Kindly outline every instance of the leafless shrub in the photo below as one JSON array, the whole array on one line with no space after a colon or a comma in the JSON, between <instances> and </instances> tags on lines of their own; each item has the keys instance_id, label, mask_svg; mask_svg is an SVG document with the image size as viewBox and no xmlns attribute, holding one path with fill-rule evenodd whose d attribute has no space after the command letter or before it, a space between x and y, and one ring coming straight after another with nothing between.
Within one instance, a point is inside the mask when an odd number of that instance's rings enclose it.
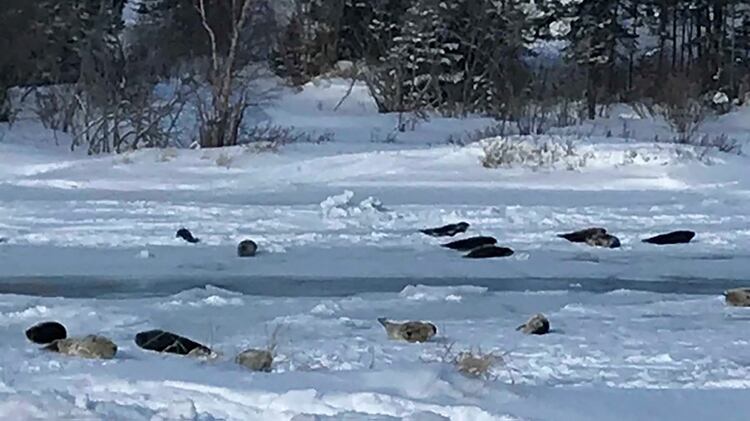
<instances>
[{"instance_id":1,"label":"leafless shrub","mask_svg":"<svg viewBox=\"0 0 750 421\"><path fill-rule=\"evenodd\" d=\"M384 137L379 129L376 129L370 132L370 141L373 143L378 143L393 144L398 142L398 131L396 130L389 131Z\"/></svg>"},{"instance_id":2,"label":"leafless shrub","mask_svg":"<svg viewBox=\"0 0 750 421\"><path fill-rule=\"evenodd\" d=\"M53 115L58 107L62 113L62 123L73 114L72 132L74 137L70 148L86 147L89 154L118 153L141 148L166 147L174 139L178 120L187 101L187 94L182 89L175 89L173 95L168 98L157 98L154 92L155 78L145 70L149 66L131 55L122 40L109 25L113 18L104 6L94 18L98 23L84 39L78 52L81 60L79 79L74 90L58 91L58 94L72 95L58 100L57 96L39 99L50 106Z\"/></svg>"},{"instance_id":3,"label":"leafless shrub","mask_svg":"<svg viewBox=\"0 0 750 421\"><path fill-rule=\"evenodd\" d=\"M215 162L217 166L226 168L227 169L231 168L232 163L233 161L233 157L226 153L221 152L219 155L216 159Z\"/></svg>"},{"instance_id":4,"label":"leafless shrub","mask_svg":"<svg viewBox=\"0 0 750 421\"><path fill-rule=\"evenodd\" d=\"M160 150L157 156L157 162L168 162L173 160L178 157L178 152L176 148L171 147L169 148L164 148Z\"/></svg>"},{"instance_id":5,"label":"leafless shrub","mask_svg":"<svg viewBox=\"0 0 750 421\"><path fill-rule=\"evenodd\" d=\"M445 345L442 354L438 356L437 361L443 363L451 364L460 373L468 377L482 379L488 381L493 381L497 379L497 369L501 368L506 371L511 382L511 384L515 384L514 371L507 361L509 353L504 353L492 352L488 353L484 352L479 348L476 350L471 349L455 353L453 349L455 343Z\"/></svg>"},{"instance_id":6,"label":"leafless shrub","mask_svg":"<svg viewBox=\"0 0 750 421\"><path fill-rule=\"evenodd\" d=\"M666 83L657 100L658 106L656 110L668 123L678 137L674 140L678 143L691 144L698 129L709 115L709 108L701 101L700 85L685 75L674 75L667 78Z\"/></svg>"},{"instance_id":7,"label":"leafless shrub","mask_svg":"<svg viewBox=\"0 0 750 421\"><path fill-rule=\"evenodd\" d=\"M579 153L572 138L564 138L553 136L536 137L530 136L510 136L487 139L483 141L483 154L479 160L485 168L498 168L502 167L509 168L520 166L534 169L553 168L562 165L569 170L575 170L586 166L588 159L594 157L592 153Z\"/></svg>"},{"instance_id":8,"label":"leafless shrub","mask_svg":"<svg viewBox=\"0 0 750 421\"><path fill-rule=\"evenodd\" d=\"M293 127L281 126L268 123L242 128L240 145L244 146L249 150L256 152L276 152L282 147L290 144L299 143L310 143L319 144L333 141L335 136L333 132L328 131L320 133L314 132L304 132L298 131Z\"/></svg>"},{"instance_id":9,"label":"leafless shrub","mask_svg":"<svg viewBox=\"0 0 750 421\"><path fill-rule=\"evenodd\" d=\"M257 47L243 42L241 35L252 22L253 0L238 0L232 3L233 13L230 20L230 33L227 49L221 49L218 42L216 24L208 19L209 9L205 0L197 0L195 4L210 46L210 57L208 73L209 92L207 98L202 89L202 81L197 81L195 90L198 106L200 126L199 131L200 147L221 147L238 145L241 130L246 110L252 106L257 105L270 97L272 89L264 90L255 82L268 75L265 66L242 66L238 57L240 50Z\"/></svg>"},{"instance_id":10,"label":"leafless shrub","mask_svg":"<svg viewBox=\"0 0 750 421\"><path fill-rule=\"evenodd\" d=\"M715 149L721 152L740 155L742 152L742 145L738 140L729 138L726 134L722 134L714 136L706 135L701 136L696 145L710 149Z\"/></svg>"},{"instance_id":11,"label":"leafless shrub","mask_svg":"<svg viewBox=\"0 0 750 421\"><path fill-rule=\"evenodd\" d=\"M75 85L54 85L46 87L36 87L33 89L34 101L35 101L34 112L37 116L45 128L66 133L70 132L75 122L76 113L79 111L78 102L76 101L77 89Z\"/></svg>"},{"instance_id":12,"label":"leafless shrub","mask_svg":"<svg viewBox=\"0 0 750 421\"><path fill-rule=\"evenodd\" d=\"M508 123L504 121L503 122L472 131L468 131L461 135L451 135L447 138L446 143L454 145L463 146L481 141L486 139L505 136L508 134Z\"/></svg>"}]
</instances>

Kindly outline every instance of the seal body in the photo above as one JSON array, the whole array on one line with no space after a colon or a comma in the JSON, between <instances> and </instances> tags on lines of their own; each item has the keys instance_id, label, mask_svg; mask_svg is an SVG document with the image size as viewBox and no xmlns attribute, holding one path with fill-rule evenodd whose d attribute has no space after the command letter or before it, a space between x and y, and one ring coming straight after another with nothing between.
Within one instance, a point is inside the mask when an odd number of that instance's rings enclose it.
<instances>
[{"instance_id":1,"label":"seal body","mask_svg":"<svg viewBox=\"0 0 750 421\"><path fill-rule=\"evenodd\" d=\"M442 247L460 251L469 251L473 250L477 248L496 244L497 240L495 238L486 236L477 236L455 241L442 245Z\"/></svg>"},{"instance_id":2,"label":"seal body","mask_svg":"<svg viewBox=\"0 0 750 421\"><path fill-rule=\"evenodd\" d=\"M616 237L607 233L602 235L596 235L585 240L588 245L595 247L613 248L617 248L621 247L620 240Z\"/></svg>"},{"instance_id":3,"label":"seal body","mask_svg":"<svg viewBox=\"0 0 750 421\"><path fill-rule=\"evenodd\" d=\"M454 224L449 224L441 227L424 229L419 231L427 235L435 237L452 237L460 233L466 232L470 225L466 222L461 222Z\"/></svg>"},{"instance_id":4,"label":"seal body","mask_svg":"<svg viewBox=\"0 0 750 421\"><path fill-rule=\"evenodd\" d=\"M25 332L26 337L32 342L38 344L48 344L58 340L67 338L67 332L65 327L61 323L53 321L47 321L35 325L27 329Z\"/></svg>"},{"instance_id":5,"label":"seal body","mask_svg":"<svg viewBox=\"0 0 750 421\"><path fill-rule=\"evenodd\" d=\"M180 238L184 240L189 243L196 243L200 242L200 239L193 236L193 234L186 228L182 228L177 231L175 238Z\"/></svg>"},{"instance_id":6,"label":"seal body","mask_svg":"<svg viewBox=\"0 0 750 421\"><path fill-rule=\"evenodd\" d=\"M508 257L513 255L514 251L511 249L506 247L490 246L484 246L472 250L464 256L465 258L478 259L493 258Z\"/></svg>"},{"instance_id":7,"label":"seal body","mask_svg":"<svg viewBox=\"0 0 750 421\"><path fill-rule=\"evenodd\" d=\"M60 339L45 347L45 349L67 355L90 359L112 359L116 355L117 347L111 340L102 336L94 335L89 335L81 338L72 338Z\"/></svg>"},{"instance_id":8,"label":"seal body","mask_svg":"<svg viewBox=\"0 0 750 421\"><path fill-rule=\"evenodd\" d=\"M659 235L646 239L642 240L642 242L651 244L660 245L664 245L683 244L688 243L695 237L696 233L692 231L682 230Z\"/></svg>"},{"instance_id":9,"label":"seal body","mask_svg":"<svg viewBox=\"0 0 750 421\"><path fill-rule=\"evenodd\" d=\"M243 240L238 244L237 251L238 257L252 257L256 255L257 250L258 246L254 241L250 240Z\"/></svg>"},{"instance_id":10,"label":"seal body","mask_svg":"<svg viewBox=\"0 0 750 421\"><path fill-rule=\"evenodd\" d=\"M598 227L593 227L595 228L590 228L573 232L562 234L558 234L558 237L563 238L571 242L578 243L584 243L589 239L596 236L602 236L607 234L606 229Z\"/></svg>"},{"instance_id":11,"label":"seal body","mask_svg":"<svg viewBox=\"0 0 750 421\"><path fill-rule=\"evenodd\" d=\"M725 301L727 305L737 307L750 307L750 288L734 288L736 289L731 289L724 292Z\"/></svg>"},{"instance_id":12,"label":"seal body","mask_svg":"<svg viewBox=\"0 0 750 421\"><path fill-rule=\"evenodd\" d=\"M271 352L267 350L249 349L237 355L234 362L252 371L266 372L270 372L272 368L273 356Z\"/></svg>"},{"instance_id":13,"label":"seal body","mask_svg":"<svg viewBox=\"0 0 750 421\"><path fill-rule=\"evenodd\" d=\"M197 349L202 353L211 354L211 350L207 347L188 338L169 332L157 329L138 333L135 338L135 342L137 346L143 349L157 352L172 353L180 355L187 355Z\"/></svg>"},{"instance_id":14,"label":"seal body","mask_svg":"<svg viewBox=\"0 0 750 421\"><path fill-rule=\"evenodd\" d=\"M548 319L542 314L536 314L530 318L527 322L519 326L516 330L521 331L526 334L543 335L549 333L550 329L550 324Z\"/></svg>"},{"instance_id":15,"label":"seal body","mask_svg":"<svg viewBox=\"0 0 750 421\"><path fill-rule=\"evenodd\" d=\"M403 323L398 323L389 321L385 318L378 318L378 322L384 327L389 338L395 340L402 340L413 343L422 342L426 342L436 335L437 329L435 325L431 323L415 321L410 321Z\"/></svg>"}]
</instances>

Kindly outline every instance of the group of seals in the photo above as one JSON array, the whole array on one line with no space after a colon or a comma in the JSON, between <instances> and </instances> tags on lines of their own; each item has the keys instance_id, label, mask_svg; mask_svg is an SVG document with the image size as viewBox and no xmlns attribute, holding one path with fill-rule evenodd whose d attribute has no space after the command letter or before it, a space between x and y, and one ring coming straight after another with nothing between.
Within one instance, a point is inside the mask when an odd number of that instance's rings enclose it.
<instances>
[{"instance_id":1,"label":"group of seals","mask_svg":"<svg viewBox=\"0 0 750 421\"><path fill-rule=\"evenodd\" d=\"M117 352L117 346L112 341L105 337L97 335L88 335L81 337L74 337L68 338L66 329L61 323L53 321L47 321L35 325L29 328L25 332L25 336L32 342L36 344L45 345L42 349L66 355L90 359L113 359Z\"/></svg>"},{"instance_id":2,"label":"group of seals","mask_svg":"<svg viewBox=\"0 0 750 421\"><path fill-rule=\"evenodd\" d=\"M246 239L240 242L237 247L237 253L238 257L252 257L256 255L258 248L257 243L252 240ZM198 244L201 240L193 235L191 231L183 227L178 230L174 238L180 238L185 241L192 244Z\"/></svg>"},{"instance_id":3,"label":"group of seals","mask_svg":"<svg viewBox=\"0 0 750 421\"><path fill-rule=\"evenodd\" d=\"M111 359L115 357L118 349L116 344L107 338L99 335L90 335L68 339L66 329L61 323L54 321L47 321L36 324L25 331L25 335L32 343L44 345L41 349L67 355L90 359ZM139 348L149 351L187 356L191 357L208 358L218 355L208 347L181 335L158 329L136 333L134 341ZM235 361L240 365L254 371L270 372L273 361L273 354L269 350L249 349L237 355Z\"/></svg>"},{"instance_id":4,"label":"group of seals","mask_svg":"<svg viewBox=\"0 0 750 421\"><path fill-rule=\"evenodd\" d=\"M465 258L479 259L488 258L507 257L513 255L514 251L509 248L496 246L497 242L495 238L487 236L476 236L450 242L440 246L447 248L468 253L463 256ZM457 223L434 228L426 228L419 231L433 237L452 237L460 233L465 233L468 229L470 224L464 221Z\"/></svg>"},{"instance_id":5,"label":"group of seals","mask_svg":"<svg viewBox=\"0 0 750 421\"><path fill-rule=\"evenodd\" d=\"M514 255L514 251L507 247L498 247L496 238L488 236L476 236L454 241L440 245L443 247L468 253L463 257L479 259L483 258L506 257ZM613 248L621 248L621 243L618 237L609 234L605 228L593 227L580 230L556 235L573 243L584 243L592 247ZM689 243L695 236L695 232L686 230L679 230L645 239L641 242L658 245L665 245ZM471 224L463 222L455 223L439 227L423 229L419 231L433 237L452 237L460 233L465 233Z\"/></svg>"},{"instance_id":6,"label":"group of seals","mask_svg":"<svg viewBox=\"0 0 750 421\"><path fill-rule=\"evenodd\" d=\"M594 247L617 248L621 246L620 240L616 237L608 233L606 229L599 227L594 227L568 233L558 234L558 237L563 238L574 243L585 243ZM697 233L686 230L679 230L641 240L642 242L657 245L664 245L685 244L691 242Z\"/></svg>"},{"instance_id":7,"label":"group of seals","mask_svg":"<svg viewBox=\"0 0 750 421\"><path fill-rule=\"evenodd\" d=\"M437 334L437 328L433 323L421 321L409 321L400 323L388 320L387 318L378 318L377 320L384 328L389 339L394 340L399 340L414 343L423 343L428 341ZM531 335L543 335L550 332L550 324L548 319L542 314L536 314L523 324L519 326L516 330Z\"/></svg>"}]
</instances>

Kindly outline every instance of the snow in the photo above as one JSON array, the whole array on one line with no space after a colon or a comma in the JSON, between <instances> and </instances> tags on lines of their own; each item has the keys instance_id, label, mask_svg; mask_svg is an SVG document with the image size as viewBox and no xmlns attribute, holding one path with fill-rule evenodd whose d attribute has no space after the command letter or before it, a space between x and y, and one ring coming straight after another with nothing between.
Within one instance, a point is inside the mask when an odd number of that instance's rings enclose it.
<instances>
[{"instance_id":1,"label":"snow","mask_svg":"<svg viewBox=\"0 0 750 421\"><path fill-rule=\"evenodd\" d=\"M750 264L750 182L747 157L652 141L670 136L662 121L638 117L628 108L612 109L611 117L526 140L574 144L583 165L515 165L490 170L481 166L482 144L450 145L446 139L493 124L485 119L431 118L404 132L393 131L399 116L378 114L364 87L356 84L351 96L334 111L349 82L335 79L315 81L298 93L288 92L263 113L272 122L311 132L332 132L335 140L320 144L296 143L271 154L240 147L221 150L143 150L120 156L89 157L69 152L66 136L54 136L28 117L0 130L0 236L9 239L0 246L0 419L255 420L634 420L745 419L740 409L748 397L747 310L724 307L722 290L745 285ZM22 330L42 320L59 320L75 335L101 333L119 344L118 358L107 362L79 360L43 352L27 342ZM449 240L423 236L417 229L469 221L468 235L492 235L516 252L511 258L473 261L438 245ZM134 346L134 333L153 328L171 330L212 346L221 357L207 361L148 353ZM423 345L388 341L377 317L399 320L429 320L438 326L437 338ZM472 349L503 356L487 380L464 378L451 365L449 353ZM232 362L243 349L266 347L276 326L280 328L273 373L250 373ZM565 242L556 233L601 225L622 240L622 249L604 250ZM750 109L743 108L706 123L705 134L750 141ZM658 248L639 240L679 228L698 232L693 244ZM551 318L553 333L539 337L524 336L514 329L538 311ZM251 259L236 258L236 244L247 237L259 243L259 254ZM181 242L173 233L184 225L202 240L196 245ZM383 142L393 132L395 142Z\"/></svg>"}]
</instances>

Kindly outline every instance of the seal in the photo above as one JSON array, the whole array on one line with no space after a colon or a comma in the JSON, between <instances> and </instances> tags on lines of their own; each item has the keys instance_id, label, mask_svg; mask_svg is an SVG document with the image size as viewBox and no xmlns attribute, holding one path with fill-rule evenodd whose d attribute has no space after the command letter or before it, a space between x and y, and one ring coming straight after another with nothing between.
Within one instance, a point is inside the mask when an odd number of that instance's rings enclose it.
<instances>
[{"instance_id":1,"label":"seal","mask_svg":"<svg viewBox=\"0 0 750 421\"><path fill-rule=\"evenodd\" d=\"M556 235L571 242L578 243L584 243L590 238L597 236L602 236L608 234L605 228L595 227L568 233L560 234Z\"/></svg>"},{"instance_id":2,"label":"seal","mask_svg":"<svg viewBox=\"0 0 750 421\"><path fill-rule=\"evenodd\" d=\"M67 332L65 327L61 323L54 321L49 321L45 322L39 323L29 328L25 331L25 337L32 342L38 344L48 344L58 340L67 338Z\"/></svg>"},{"instance_id":3,"label":"seal","mask_svg":"<svg viewBox=\"0 0 750 421\"><path fill-rule=\"evenodd\" d=\"M607 233L602 235L596 235L592 237L586 239L586 244L595 247L613 248L617 248L621 247L620 240L616 237Z\"/></svg>"},{"instance_id":4,"label":"seal","mask_svg":"<svg viewBox=\"0 0 750 421\"><path fill-rule=\"evenodd\" d=\"M678 231L675 231L668 233L655 236L650 238L644 239L641 242L658 245L665 245L684 244L688 243L695 237L696 233L692 231L686 230L682 230Z\"/></svg>"},{"instance_id":5,"label":"seal","mask_svg":"<svg viewBox=\"0 0 750 421\"><path fill-rule=\"evenodd\" d=\"M506 247L490 246L485 246L474 249L464 256L464 258L478 259L491 258L508 257L513 255L514 251L511 249Z\"/></svg>"},{"instance_id":6,"label":"seal","mask_svg":"<svg viewBox=\"0 0 750 421\"><path fill-rule=\"evenodd\" d=\"M112 359L116 354L118 349L115 343L105 337L97 335L89 335L79 338L69 338L57 340L43 348L47 350L60 353L65 355L91 359Z\"/></svg>"},{"instance_id":7,"label":"seal","mask_svg":"<svg viewBox=\"0 0 750 421\"><path fill-rule=\"evenodd\" d=\"M254 241L250 240L242 240L238 245L237 249L237 253L239 257L252 257L256 255L257 250L258 246Z\"/></svg>"},{"instance_id":8,"label":"seal","mask_svg":"<svg viewBox=\"0 0 750 421\"><path fill-rule=\"evenodd\" d=\"M723 293L727 305L737 307L750 307L750 288L737 288L728 290Z\"/></svg>"},{"instance_id":9,"label":"seal","mask_svg":"<svg viewBox=\"0 0 750 421\"><path fill-rule=\"evenodd\" d=\"M389 338L395 340L402 340L413 343L422 342L426 342L434 336L437 332L437 327L431 323L416 321L410 321L402 323L398 323L390 321L385 318L377 318L378 322L384 327Z\"/></svg>"},{"instance_id":10,"label":"seal","mask_svg":"<svg viewBox=\"0 0 750 421\"><path fill-rule=\"evenodd\" d=\"M477 236L455 241L442 245L442 247L460 251L469 251L473 250L477 248L496 244L497 240L493 237L481 236Z\"/></svg>"},{"instance_id":11,"label":"seal","mask_svg":"<svg viewBox=\"0 0 750 421\"><path fill-rule=\"evenodd\" d=\"M470 225L466 222L461 222L447 225L435 228L429 228L420 230L421 233L434 237L452 237L460 233L466 232Z\"/></svg>"},{"instance_id":12,"label":"seal","mask_svg":"<svg viewBox=\"0 0 750 421\"><path fill-rule=\"evenodd\" d=\"M550 329L550 324L548 319L542 314L535 314L525 323L516 328L517 331L521 331L526 334L543 335L549 333Z\"/></svg>"},{"instance_id":13,"label":"seal","mask_svg":"<svg viewBox=\"0 0 750 421\"><path fill-rule=\"evenodd\" d=\"M157 329L138 333L135 337L135 342L137 346L143 349L163 353L171 353L181 355L187 355L197 349L199 352L210 355L211 351L208 347L185 337L169 332Z\"/></svg>"},{"instance_id":14,"label":"seal","mask_svg":"<svg viewBox=\"0 0 750 421\"><path fill-rule=\"evenodd\" d=\"M191 232L186 228L182 228L177 231L175 238L180 238L188 242L189 243L196 243L200 242L200 239L193 236Z\"/></svg>"}]
</instances>

